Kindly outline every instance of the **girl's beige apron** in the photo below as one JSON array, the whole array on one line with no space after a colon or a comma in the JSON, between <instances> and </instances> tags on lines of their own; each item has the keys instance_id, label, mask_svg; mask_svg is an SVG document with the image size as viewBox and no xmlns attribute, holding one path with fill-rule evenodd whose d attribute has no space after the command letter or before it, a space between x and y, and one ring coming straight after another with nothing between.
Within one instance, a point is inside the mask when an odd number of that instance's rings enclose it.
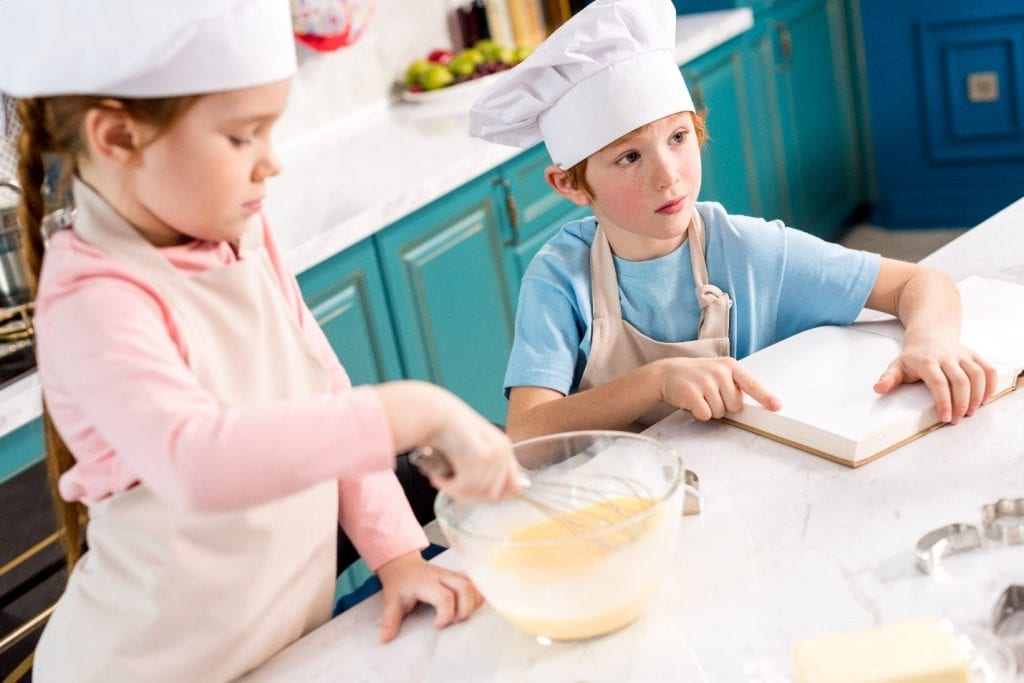
<instances>
[{"instance_id":1,"label":"girl's beige apron","mask_svg":"<svg viewBox=\"0 0 1024 683\"><path fill-rule=\"evenodd\" d=\"M238 511L218 513L179 512L153 494L144 483L92 505L87 532L89 550L78 563L37 648L34 669L36 681L224 681L239 676L329 618L333 598L337 511L337 483L327 481L279 500ZM226 406L244 406L327 393L329 386L325 370L306 347L294 318L289 314L262 242L261 221L255 216L238 247L239 261L190 276L179 274L166 259L87 186L76 181L76 235L136 269L165 297L188 345L188 365L200 382ZM281 467L287 467L289 453L281 453Z\"/></svg>"},{"instance_id":2,"label":"girl's beige apron","mask_svg":"<svg viewBox=\"0 0 1024 683\"><path fill-rule=\"evenodd\" d=\"M648 337L622 318L618 283L610 245L599 225L591 249L590 260L593 303L593 324L590 354L579 385L580 391L602 385L652 361L673 357L716 357L729 355L729 312L731 301L728 295L708 282L704 243L704 223L698 211L694 209L688 232L692 268L696 285L695 291L701 310L697 340L673 343L656 341ZM677 410L669 404L661 403L644 414L638 421L643 426L651 425Z\"/></svg>"}]
</instances>

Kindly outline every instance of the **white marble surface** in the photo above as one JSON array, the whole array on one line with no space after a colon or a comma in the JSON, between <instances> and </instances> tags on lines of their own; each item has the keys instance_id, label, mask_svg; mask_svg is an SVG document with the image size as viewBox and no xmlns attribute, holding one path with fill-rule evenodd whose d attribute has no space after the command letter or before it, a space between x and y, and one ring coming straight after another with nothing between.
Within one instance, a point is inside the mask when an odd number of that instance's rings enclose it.
<instances>
[{"instance_id":1,"label":"white marble surface","mask_svg":"<svg viewBox=\"0 0 1024 683\"><path fill-rule=\"evenodd\" d=\"M294 131L277 146L285 171L270 181L265 208L287 262L294 272L302 272L517 155L520 150L469 138L467 113L474 95L454 95L450 100L428 104L413 104L398 101L371 106L302 134ZM680 16L677 23L677 60L683 64L749 29L754 23L749 8ZM33 375L0 391L0 437L41 414L38 379Z\"/></svg>"},{"instance_id":2,"label":"white marble surface","mask_svg":"<svg viewBox=\"0 0 1024 683\"><path fill-rule=\"evenodd\" d=\"M411 616L394 642L384 646L375 641L381 605L378 594L282 651L249 677L248 681L550 681L554 680L629 681L783 682L792 679L791 652L796 641L824 633L867 627L921 615L942 615L968 627L987 629L996 597L1008 584L1024 582L1024 546L990 546L947 558L935 574L925 575L915 567L915 542L928 531L955 522L981 524L980 506L999 498L1024 496L1024 392L1016 392L987 406L959 426L940 429L856 471L720 423L702 424L679 412L647 431L673 445L700 477L705 500L704 513L682 520L671 577L637 622L610 636L580 643L544 646L517 632L486 605L469 621L437 632L429 609L421 607ZM1024 198L926 259L957 279L977 273L1024 283ZM457 568L459 559L448 551L434 560Z\"/></svg>"}]
</instances>

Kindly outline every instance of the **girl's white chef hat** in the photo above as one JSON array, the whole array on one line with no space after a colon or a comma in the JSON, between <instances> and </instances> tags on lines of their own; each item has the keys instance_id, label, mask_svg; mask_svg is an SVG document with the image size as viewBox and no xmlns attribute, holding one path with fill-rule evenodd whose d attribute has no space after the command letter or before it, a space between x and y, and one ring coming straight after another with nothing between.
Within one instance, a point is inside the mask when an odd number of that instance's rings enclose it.
<instances>
[{"instance_id":1,"label":"girl's white chef hat","mask_svg":"<svg viewBox=\"0 0 1024 683\"><path fill-rule=\"evenodd\" d=\"M695 110L674 56L676 13L670 0L596 0L551 34L532 54L486 91L470 109L469 134L495 142L524 148L543 140L553 161L565 170L634 129L673 113Z\"/></svg>"},{"instance_id":2,"label":"girl's white chef hat","mask_svg":"<svg viewBox=\"0 0 1024 683\"><path fill-rule=\"evenodd\" d=\"M43 0L0 0L0 90L18 98L70 94L90 94L126 97L164 97L235 89L271 83L291 76L297 68L289 0Z\"/></svg>"}]
</instances>

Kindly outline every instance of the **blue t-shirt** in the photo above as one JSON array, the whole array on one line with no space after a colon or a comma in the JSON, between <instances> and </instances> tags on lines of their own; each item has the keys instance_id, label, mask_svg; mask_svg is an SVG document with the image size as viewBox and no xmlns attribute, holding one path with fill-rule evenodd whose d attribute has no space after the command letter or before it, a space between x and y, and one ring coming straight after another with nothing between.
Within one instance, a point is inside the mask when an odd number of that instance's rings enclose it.
<instances>
[{"instance_id":1,"label":"blue t-shirt","mask_svg":"<svg viewBox=\"0 0 1024 683\"><path fill-rule=\"evenodd\" d=\"M862 309L879 273L879 255L851 250L773 221L728 214L719 203L701 202L696 205L706 225L706 259L710 282L731 296L729 340L732 355L739 359L800 331L825 324L850 324ZM591 217L568 223L546 243L530 263L521 285L513 345L504 383L506 396L512 386L541 386L566 394L576 392L590 352L593 314L590 274L590 247L596 232L596 219ZM645 335L663 343L696 340L700 314L687 239L679 248L661 258L636 262L613 257L618 279L622 316Z\"/></svg>"}]
</instances>

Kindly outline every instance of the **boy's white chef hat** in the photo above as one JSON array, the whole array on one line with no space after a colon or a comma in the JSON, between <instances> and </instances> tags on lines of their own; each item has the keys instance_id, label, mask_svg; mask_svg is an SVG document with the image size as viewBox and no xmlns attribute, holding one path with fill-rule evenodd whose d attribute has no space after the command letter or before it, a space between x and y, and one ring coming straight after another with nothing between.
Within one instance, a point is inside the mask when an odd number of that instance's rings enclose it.
<instances>
[{"instance_id":1,"label":"boy's white chef hat","mask_svg":"<svg viewBox=\"0 0 1024 683\"><path fill-rule=\"evenodd\" d=\"M554 163L566 170L626 133L665 116L682 111L696 111L675 59L676 12L670 0L596 0L551 34L532 54L486 91L472 106L469 119L470 135L522 148L543 140Z\"/></svg>"},{"instance_id":2,"label":"boy's white chef hat","mask_svg":"<svg viewBox=\"0 0 1024 683\"><path fill-rule=\"evenodd\" d=\"M289 77L297 68L289 0L54 0L0 0L0 90L18 98L68 94L91 94L127 97L164 97L235 89L271 83Z\"/></svg>"}]
</instances>

